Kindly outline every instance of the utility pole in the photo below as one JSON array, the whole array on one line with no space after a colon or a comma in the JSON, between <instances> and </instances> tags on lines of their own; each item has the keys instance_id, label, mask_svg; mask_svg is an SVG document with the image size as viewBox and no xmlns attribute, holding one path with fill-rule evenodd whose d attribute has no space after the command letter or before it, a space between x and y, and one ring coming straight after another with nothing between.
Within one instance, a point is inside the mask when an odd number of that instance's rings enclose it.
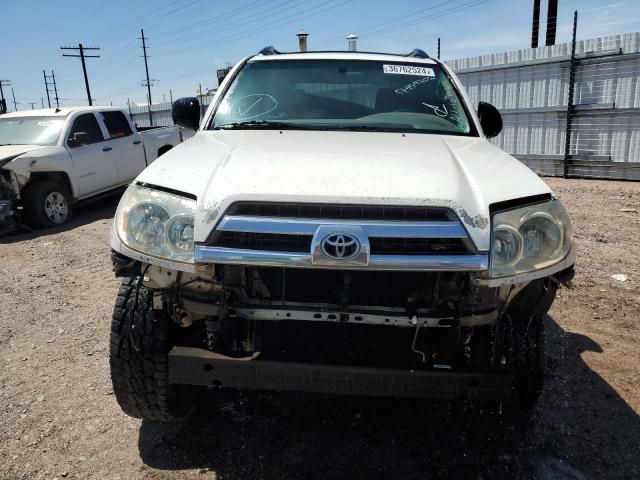
<instances>
[{"instance_id":1,"label":"utility pole","mask_svg":"<svg viewBox=\"0 0 640 480\"><path fill-rule=\"evenodd\" d=\"M170 101L172 105L173 103L173 98L172 91L170 88L169 92L170 96Z\"/></svg>"},{"instance_id":2,"label":"utility pole","mask_svg":"<svg viewBox=\"0 0 640 480\"><path fill-rule=\"evenodd\" d=\"M146 78L146 84L148 92L148 97L149 105L148 112L149 116L150 126L153 126L153 119L151 107L152 102L151 95L151 85L149 77L148 62L148 56L146 51L147 49L145 41L144 31L145 30L141 29L141 38L142 42L143 54L145 64Z\"/></svg>"},{"instance_id":3,"label":"utility pole","mask_svg":"<svg viewBox=\"0 0 640 480\"><path fill-rule=\"evenodd\" d=\"M565 140L564 163L564 178L569 178L569 163L571 151L572 131L572 118L575 113L574 97L575 83L575 78L578 62L576 59L576 44L577 30L578 12L576 9L574 13L572 39L571 55L569 75L567 113Z\"/></svg>"},{"instance_id":4,"label":"utility pole","mask_svg":"<svg viewBox=\"0 0 640 480\"><path fill-rule=\"evenodd\" d=\"M441 43L440 37L438 37L437 42L437 58L440 59Z\"/></svg>"},{"instance_id":5,"label":"utility pole","mask_svg":"<svg viewBox=\"0 0 640 480\"><path fill-rule=\"evenodd\" d=\"M548 0L547 22L546 39L545 46L551 46L555 45L556 34L557 28L557 20L558 0Z\"/></svg>"},{"instance_id":6,"label":"utility pole","mask_svg":"<svg viewBox=\"0 0 640 480\"><path fill-rule=\"evenodd\" d=\"M14 91L13 87L10 89L12 90L12 94L14 107L14 111L18 112L17 105L17 104Z\"/></svg>"},{"instance_id":7,"label":"utility pole","mask_svg":"<svg viewBox=\"0 0 640 480\"><path fill-rule=\"evenodd\" d=\"M54 71L52 70L51 76L52 78L55 96L56 105L58 108L60 107L58 94Z\"/></svg>"},{"instance_id":8,"label":"utility pole","mask_svg":"<svg viewBox=\"0 0 640 480\"><path fill-rule=\"evenodd\" d=\"M538 48L539 34L540 9L541 0L533 0L532 26L531 43L531 48Z\"/></svg>"},{"instance_id":9,"label":"utility pole","mask_svg":"<svg viewBox=\"0 0 640 480\"><path fill-rule=\"evenodd\" d=\"M0 80L0 114L5 113L7 112L6 101L4 96L3 87L7 87L11 86L11 81L9 80Z\"/></svg>"},{"instance_id":10,"label":"utility pole","mask_svg":"<svg viewBox=\"0 0 640 480\"><path fill-rule=\"evenodd\" d=\"M89 106L92 106L92 101L86 67L85 58L100 58L100 55L86 55L84 52L87 50L100 50L100 47L84 47L81 42L77 47L59 47L63 50L74 50L79 52L79 55L63 54L63 57L71 57L80 58L81 60L83 71L86 89L88 101Z\"/></svg>"},{"instance_id":11,"label":"utility pole","mask_svg":"<svg viewBox=\"0 0 640 480\"><path fill-rule=\"evenodd\" d=\"M44 108L44 104L43 97L41 97L41 100L42 108Z\"/></svg>"},{"instance_id":12,"label":"utility pole","mask_svg":"<svg viewBox=\"0 0 640 480\"><path fill-rule=\"evenodd\" d=\"M45 84L45 88L47 96L48 103L48 107L51 108L51 105L49 91L50 93L49 87L48 78L46 74L45 70L43 70L43 75Z\"/></svg>"},{"instance_id":13,"label":"utility pole","mask_svg":"<svg viewBox=\"0 0 640 480\"><path fill-rule=\"evenodd\" d=\"M36 109L35 108L35 104L38 102L28 102L31 106L32 110Z\"/></svg>"}]
</instances>

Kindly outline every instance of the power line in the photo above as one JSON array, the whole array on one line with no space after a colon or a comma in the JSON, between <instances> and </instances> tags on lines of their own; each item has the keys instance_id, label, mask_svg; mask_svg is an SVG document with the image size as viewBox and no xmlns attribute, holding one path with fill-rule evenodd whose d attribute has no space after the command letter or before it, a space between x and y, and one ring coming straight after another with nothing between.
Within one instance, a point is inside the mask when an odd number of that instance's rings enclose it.
<instances>
[{"instance_id":1,"label":"power line","mask_svg":"<svg viewBox=\"0 0 640 480\"><path fill-rule=\"evenodd\" d=\"M100 55L85 55L85 50L100 50L100 47L84 47L81 42L77 47L60 47L62 51L67 50L74 50L79 52L79 55L63 54L63 57L71 57L80 58L81 60L83 71L86 89L89 106L92 106L92 101L86 67L85 58L100 58Z\"/></svg>"},{"instance_id":2,"label":"power line","mask_svg":"<svg viewBox=\"0 0 640 480\"><path fill-rule=\"evenodd\" d=\"M201 0L193 0L185 6L175 8L167 12L152 20L144 20L147 18L155 16L165 9L175 7L176 5L176 0L171 0L170 2L158 8L155 8L152 12L145 14L123 23L117 26L98 33L90 38L95 39L108 35L113 35L113 33L126 27L135 24L140 24L143 19L147 25L148 24L154 22L178 11L186 9L200 1Z\"/></svg>"},{"instance_id":3,"label":"power line","mask_svg":"<svg viewBox=\"0 0 640 480\"><path fill-rule=\"evenodd\" d=\"M256 4L265 4L265 0L253 0L252 2L243 5L239 7L226 12L216 13L216 15L204 19L178 28L155 33L159 36L172 36L187 31L193 32L195 27L202 25L210 27L230 17L232 18L236 16L236 14L245 17L248 10ZM269 7L270 10L273 7Z\"/></svg>"},{"instance_id":4,"label":"power line","mask_svg":"<svg viewBox=\"0 0 640 480\"><path fill-rule=\"evenodd\" d=\"M365 34L370 30L404 20L408 17L414 17L419 14L429 11L432 12L444 5L447 5L453 3L458 0L447 0L435 5L430 5L429 7L412 12L410 14L397 17L393 19L360 28L352 29L359 32L360 35ZM346 34L343 34L323 39L313 43L320 45L330 43L337 41L343 41Z\"/></svg>"},{"instance_id":5,"label":"power line","mask_svg":"<svg viewBox=\"0 0 640 480\"><path fill-rule=\"evenodd\" d=\"M210 23L203 25L204 29L200 31L195 28L189 30L189 34L173 39L167 37L157 44L168 44L173 45L194 39L195 38L199 39L220 33L226 31L235 30L237 26L246 26L252 23L259 22L264 24L266 18L276 16L288 10L294 9L300 7L296 0L286 0L276 5L268 7L264 10L258 9L253 11L248 15L242 15L238 18L225 21L222 26L216 26L216 22ZM163 36L168 37L174 36L177 34L164 32ZM297 2L293 5L288 5L295 2Z\"/></svg>"},{"instance_id":6,"label":"power line","mask_svg":"<svg viewBox=\"0 0 640 480\"><path fill-rule=\"evenodd\" d=\"M214 44L218 46L225 43L229 43L244 38L248 35L254 36L258 33L262 33L292 23L299 22L304 19L311 17L336 8L350 2L352 0L345 0L339 3L334 3L340 0L328 0L320 4L298 12L294 14L267 23L257 30L254 28L235 33L227 37L212 39L203 44L199 44L189 47L156 55L159 56L166 56L179 54L189 52L197 51L209 48ZM306 13L321 8L321 10L302 16L298 16L303 13ZM334 5L327 6L329 3Z\"/></svg>"},{"instance_id":7,"label":"power line","mask_svg":"<svg viewBox=\"0 0 640 480\"><path fill-rule=\"evenodd\" d=\"M448 15L452 13L456 13L486 3L492 0L475 0L455 6L441 12L405 22L400 24L381 29L368 33L367 36L372 37L400 27L404 27L411 26Z\"/></svg>"},{"instance_id":8,"label":"power line","mask_svg":"<svg viewBox=\"0 0 640 480\"><path fill-rule=\"evenodd\" d=\"M365 32L367 37L373 37L401 27L408 27L439 18L475 7L490 1L491 0L474 0L457 5L453 5L449 8L422 17L414 18L417 14L447 5L455 2L457 0L449 0L426 9L419 10L410 14L387 21L362 28L356 29L361 36ZM338 38L342 40L343 36L338 37L333 37L317 42L319 44L335 43Z\"/></svg>"}]
</instances>

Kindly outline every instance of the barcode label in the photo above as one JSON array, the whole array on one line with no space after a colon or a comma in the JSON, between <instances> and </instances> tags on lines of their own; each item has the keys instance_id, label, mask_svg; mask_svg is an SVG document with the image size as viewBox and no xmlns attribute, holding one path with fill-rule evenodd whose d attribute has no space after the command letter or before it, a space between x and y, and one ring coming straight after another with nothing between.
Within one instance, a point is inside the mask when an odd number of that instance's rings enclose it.
<instances>
[{"instance_id":1,"label":"barcode label","mask_svg":"<svg viewBox=\"0 0 640 480\"><path fill-rule=\"evenodd\" d=\"M417 66L403 65L397 65L383 64L383 72L387 74L396 74L411 75L422 76L435 77L434 69L430 68Z\"/></svg>"}]
</instances>

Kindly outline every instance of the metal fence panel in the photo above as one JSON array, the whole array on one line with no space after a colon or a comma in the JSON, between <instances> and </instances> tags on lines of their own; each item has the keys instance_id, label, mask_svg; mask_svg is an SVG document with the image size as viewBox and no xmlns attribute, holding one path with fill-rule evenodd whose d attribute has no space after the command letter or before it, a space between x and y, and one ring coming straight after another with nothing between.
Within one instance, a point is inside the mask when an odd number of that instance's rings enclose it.
<instances>
[{"instance_id":1,"label":"metal fence panel","mask_svg":"<svg viewBox=\"0 0 640 480\"><path fill-rule=\"evenodd\" d=\"M538 172L550 175L640 180L640 33L630 33L576 41L576 62L571 61L571 43L454 60L447 62L468 90L471 99L476 105L481 99L494 104L503 113L504 129L492 142L504 150L512 154ZM565 142L568 126L572 129L567 150ZM570 85L570 72L574 67L575 81ZM569 106L569 91L573 88L573 104Z\"/></svg>"}]
</instances>

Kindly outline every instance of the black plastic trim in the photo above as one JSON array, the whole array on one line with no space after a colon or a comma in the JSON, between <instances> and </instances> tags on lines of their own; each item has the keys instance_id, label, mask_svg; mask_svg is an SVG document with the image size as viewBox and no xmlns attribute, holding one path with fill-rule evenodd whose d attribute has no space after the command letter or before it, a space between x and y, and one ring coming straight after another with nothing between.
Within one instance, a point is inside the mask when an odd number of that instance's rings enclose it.
<instances>
[{"instance_id":1,"label":"black plastic trim","mask_svg":"<svg viewBox=\"0 0 640 480\"><path fill-rule=\"evenodd\" d=\"M166 187L156 185L142 182L136 182L136 185L147 188L161 191L175 195L187 198L194 200L197 200L197 196L193 194L185 192L180 191Z\"/></svg>"},{"instance_id":2,"label":"black plastic trim","mask_svg":"<svg viewBox=\"0 0 640 480\"><path fill-rule=\"evenodd\" d=\"M493 215L496 213L517 208L540 203L544 203L552 199L552 195L548 193L542 194L530 196L494 203L490 205L490 214Z\"/></svg>"}]
</instances>

